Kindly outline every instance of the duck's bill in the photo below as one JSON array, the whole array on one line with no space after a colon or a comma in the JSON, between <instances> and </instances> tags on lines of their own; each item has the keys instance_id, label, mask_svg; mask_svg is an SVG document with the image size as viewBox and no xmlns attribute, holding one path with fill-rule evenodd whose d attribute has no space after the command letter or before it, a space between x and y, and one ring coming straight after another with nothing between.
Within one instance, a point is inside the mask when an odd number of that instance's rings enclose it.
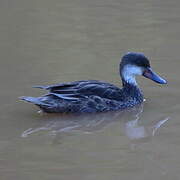
<instances>
[{"instance_id":1,"label":"duck's bill","mask_svg":"<svg viewBox=\"0 0 180 180\"><path fill-rule=\"evenodd\" d=\"M167 82L167 81L158 75L154 72L153 72L151 68L148 68L144 71L143 76L156 82L157 83L162 84L166 84Z\"/></svg>"}]
</instances>

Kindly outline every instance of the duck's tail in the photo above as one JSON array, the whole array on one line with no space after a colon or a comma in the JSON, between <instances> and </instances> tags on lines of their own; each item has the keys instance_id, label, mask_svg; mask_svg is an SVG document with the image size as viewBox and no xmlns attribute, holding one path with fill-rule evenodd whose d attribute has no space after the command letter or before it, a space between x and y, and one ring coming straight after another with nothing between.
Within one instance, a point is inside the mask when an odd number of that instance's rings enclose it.
<instances>
[{"instance_id":1,"label":"duck's tail","mask_svg":"<svg viewBox=\"0 0 180 180\"><path fill-rule=\"evenodd\" d=\"M40 101L37 99L39 98L26 96L22 96L18 98L21 100L22 100L35 104L40 104Z\"/></svg>"},{"instance_id":2,"label":"duck's tail","mask_svg":"<svg viewBox=\"0 0 180 180\"><path fill-rule=\"evenodd\" d=\"M21 100L25 100L24 101L32 103L39 106L43 105L47 105L44 103L43 103L39 97L33 97L27 96L23 96L18 98Z\"/></svg>"},{"instance_id":3,"label":"duck's tail","mask_svg":"<svg viewBox=\"0 0 180 180\"><path fill-rule=\"evenodd\" d=\"M37 106L42 110L43 110L43 112L53 113L54 112L60 112L56 110L52 105L52 104L47 103L43 101L43 97L36 97L22 96L23 97L19 97L19 99L24 101L29 102Z\"/></svg>"}]
</instances>

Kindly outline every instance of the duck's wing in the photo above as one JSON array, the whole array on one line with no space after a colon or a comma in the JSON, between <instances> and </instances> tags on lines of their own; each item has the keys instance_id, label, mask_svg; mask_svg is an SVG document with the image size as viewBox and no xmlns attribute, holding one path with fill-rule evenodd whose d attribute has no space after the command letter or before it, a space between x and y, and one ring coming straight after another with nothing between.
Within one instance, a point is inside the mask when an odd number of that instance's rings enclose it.
<instances>
[{"instance_id":1,"label":"duck's wing","mask_svg":"<svg viewBox=\"0 0 180 180\"><path fill-rule=\"evenodd\" d=\"M73 81L75 82L71 82L56 84L44 86L39 85L41 86L33 86L33 88L38 88L47 90L52 91L56 90L69 88L73 87L77 87L79 85L84 82L84 83L88 81Z\"/></svg>"},{"instance_id":2,"label":"duck's wing","mask_svg":"<svg viewBox=\"0 0 180 180\"><path fill-rule=\"evenodd\" d=\"M65 83L52 85L48 86L34 86L37 88L46 89L44 90L49 90L49 94L51 94L63 99L71 100L75 100L81 98L86 98L92 95L98 96L102 98L113 99L117 100L121 100L122 98L122 90L114 85L111 84L106 82L94 80L88 80L86 81L78 81Z\"/></svg>"}]
</instances>

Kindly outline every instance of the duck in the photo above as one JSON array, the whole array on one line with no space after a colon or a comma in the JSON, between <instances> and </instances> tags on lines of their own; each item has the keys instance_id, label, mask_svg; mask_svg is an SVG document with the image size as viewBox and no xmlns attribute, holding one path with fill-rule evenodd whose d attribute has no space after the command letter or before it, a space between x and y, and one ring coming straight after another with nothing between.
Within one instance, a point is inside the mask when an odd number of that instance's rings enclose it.
<instances>
[{"instance_id":1,"label":"duck","mask_svg":"<svg viewBox=\"0 0 180 180\"><path fill-rule=\"evenodd\" d=\"M91 113L122 110L133 107L139 104L143 103L144 99L143 94L138 85L136 80L136 76L139 75L143 76L157 83L166 85L167 81L153 71L150 65L149 59L142 53L138 52L129 52L122 56L119 67L119 74L121 78L122 82L122 88L107 82L98 80L83 80L63 83L51 85L39 86L35 86L33 87L43 89L48 91L48 93L42 96L38 97L22 96L20 99L34 104L40 108L43 112L50 113Z\"/></svg>"}]
</instances>

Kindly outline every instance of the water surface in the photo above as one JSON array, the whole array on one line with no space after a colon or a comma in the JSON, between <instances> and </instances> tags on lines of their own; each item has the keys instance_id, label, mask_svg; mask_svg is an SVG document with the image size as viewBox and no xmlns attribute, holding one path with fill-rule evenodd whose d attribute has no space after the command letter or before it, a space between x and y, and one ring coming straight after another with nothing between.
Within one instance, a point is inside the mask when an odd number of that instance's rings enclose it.
<instances>
[{"instance_id":1,"label":"water surface","mask_svg":"<svg viewBox=\"0 0 180 180\"><path fill-rule=\"evenodd\" d=\"M89 1L79 0L60 1L34 0L29 1L19 0L10 1L1 0L0 5L0 69L1 91L0 96L1 100L0 113L1 120L0 133L0 172L2 180L18 179L40 180L58 179L65 180L74 179L95 180L124 179L145 180L157 179L170 180L168 179L179 180L180 158L179 154L180 150L179 87L180 68L179 52L180 42L179 38L180 26L180 1L168 1L134 0L132 4L130 0L123 1L115 0L93 0ZM143 78L138 78L139 85L143 90L146 100L143 105L124 112L114 112L91 115L68 115L50 115L37 113L38 109L30 104L19 102L18 97L24 95L39 96L43 91L30 88L34 85L48 84L85 79L98 79L105 80L120 86L121 84L118 72L119 59L126 51L140 51L144 53L150 58L153 69L168 79L168 85L162 86Z\"/></svg>"}]
</instances>

